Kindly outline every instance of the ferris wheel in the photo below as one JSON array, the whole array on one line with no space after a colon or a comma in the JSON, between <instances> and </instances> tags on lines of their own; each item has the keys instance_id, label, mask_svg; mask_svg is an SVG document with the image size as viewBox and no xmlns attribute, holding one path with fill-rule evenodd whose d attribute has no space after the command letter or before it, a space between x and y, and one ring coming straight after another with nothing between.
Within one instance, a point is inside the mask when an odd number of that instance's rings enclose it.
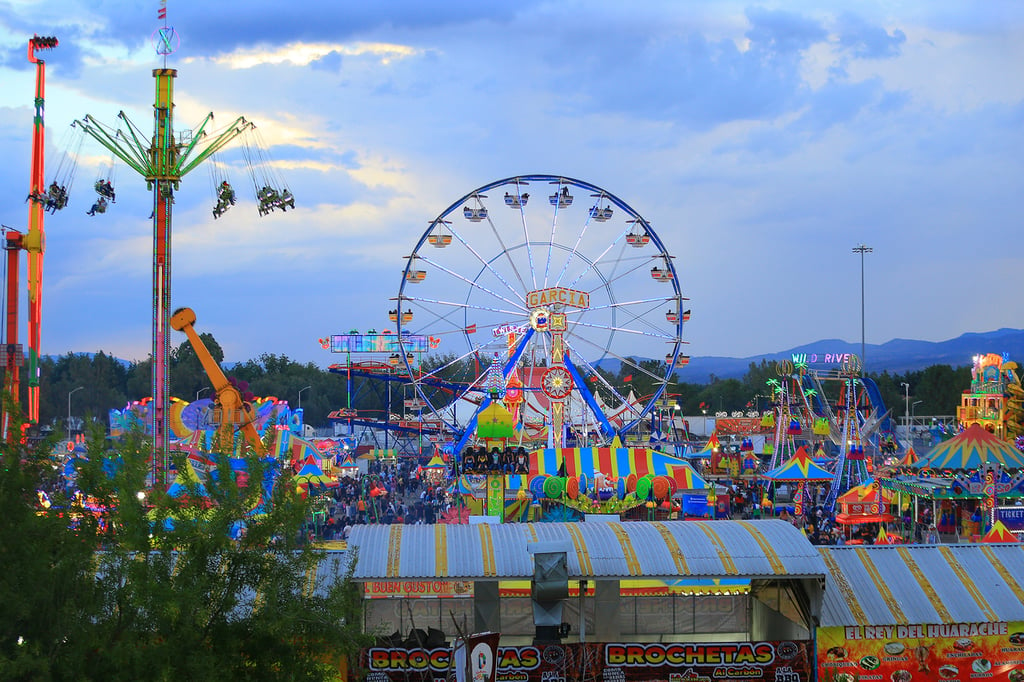
<instances>
[{"instance_id":1,"label":"ferris wheel","mask_svg":"<svg viewBox=\"0 0 1024 682\"><path fill-rule=\"evenodd\" d=\"M604 442L633 430L652 409L676 370L690 360L683 352L682 325L689 316L672 256L649 222L621 199L596 185L562 176L524 174L483 185L458 199L431 221L406 259L392 320L397 324L401 350L396 360L404 364L425 414L444 422L457 434L463 434L490 401L500 399L517 409L519 424L544 423L560 434L562 424ZM628 381L622 388L599 371Z\"/></svg>"}]
</instances>

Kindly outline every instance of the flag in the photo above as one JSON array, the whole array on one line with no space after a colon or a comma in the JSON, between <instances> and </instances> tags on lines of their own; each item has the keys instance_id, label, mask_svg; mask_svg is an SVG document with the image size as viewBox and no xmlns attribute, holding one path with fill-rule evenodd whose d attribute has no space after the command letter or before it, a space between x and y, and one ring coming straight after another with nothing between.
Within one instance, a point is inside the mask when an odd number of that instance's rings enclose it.
<instances>
[{"instance_id":1,"label":"flag","mask_svg":"<svg viewBox=\"0 0 1024 682\"><path fill-rule=\"evenodd\" d=\"M476 333L477 329L477 325L475 324L476 323L469 325L465 328L465 332L468 334Z\"/></svg>"},{"instance_id":2,"label":"flag","mask_svg":"<svg viewBox=\"0 0 1024 682\"><path fill-rule=\"evenodd\" d=\"M628 382L632 380L634 375L630 374L622 378L623 383L624 382Z\"/></svg>"}]
</instances>

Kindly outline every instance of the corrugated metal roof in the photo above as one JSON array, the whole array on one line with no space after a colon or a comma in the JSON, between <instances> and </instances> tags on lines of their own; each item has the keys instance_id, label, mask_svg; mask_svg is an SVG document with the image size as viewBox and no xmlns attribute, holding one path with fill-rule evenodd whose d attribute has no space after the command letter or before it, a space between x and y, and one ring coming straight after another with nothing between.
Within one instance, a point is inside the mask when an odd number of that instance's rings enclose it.
<instances>
[{"instance_id":1,"label":"corrugated metal roof","mask_svg":"<svg viewBox=\"0 0 1024 682\"><path fill-rule=\"evenodd\" d=\"M533 576L533 560L528 547L535 542L555 542L567 549L568 572L571 578L696 577L763 576L795 577L824 576L827 568L820 554L796 528L782 520L724 521L610 522L453 525L370 525L353 527L348 546L359 551L354 577L359 580L446 578L478 579L483 578L523 579Z\"/></svg>"},{"instance_id":2,"label":"corrugated metal roof","mask_svg":"<svg viewBox=\"0 0 1024 682\"><path fill-rule=\"evenodd\" d=\"M821 554L830 570L826 579L821 626L923 624L935 623L1015 621L1024 620L1024 544L958 544L952 545L841 546L820 548Z\"/></svg>"}]
</instances>

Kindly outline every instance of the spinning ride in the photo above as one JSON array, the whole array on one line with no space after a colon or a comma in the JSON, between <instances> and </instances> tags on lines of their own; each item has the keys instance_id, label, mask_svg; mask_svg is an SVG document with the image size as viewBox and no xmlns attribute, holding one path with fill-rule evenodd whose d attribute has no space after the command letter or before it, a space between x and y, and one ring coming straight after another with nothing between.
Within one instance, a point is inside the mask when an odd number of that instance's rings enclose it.
<instances>
[{"instance_id":1,"label":"spinning ride","mask_svg":"<svg viewBox=\"0 0 1024 682\"><path fill-rule=\"evenodd\" d=\"M682 327L689 315L671 255L648 221L621 199L596 185L562 176L528 175L508 178L484 185L461 197L431 221L406 261L392 319L398 323L399 337L426 335L438 341L438 352L417 367L402 353L414 386L426 409L466 440L480 411L495 399L502 399L522 426L540 422L550 427L553 447L560 447L564 424L571 423L600 443L634 429L652 409L676 369L689 361L683 353ZM643 377L650 394L642 402L623 394L598 369L611 375ZM487 387L486 369L498 358L503 386ZM607 413L626 405L620 418L609 420Z\"/></svg>"}]
</instances>

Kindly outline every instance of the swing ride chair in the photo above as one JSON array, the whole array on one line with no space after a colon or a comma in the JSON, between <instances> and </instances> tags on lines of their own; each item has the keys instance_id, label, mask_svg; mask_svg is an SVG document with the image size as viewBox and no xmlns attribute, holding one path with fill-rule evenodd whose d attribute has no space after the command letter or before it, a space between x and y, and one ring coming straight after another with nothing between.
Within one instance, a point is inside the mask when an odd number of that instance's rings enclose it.
<instances>
[{"instance_id":1,"label":"swing ride chair","mask_svg":"<svg viewBox=\"0 0 1024 682\"><path fill-rule=\"evenodd\" d=\"M217 187L217 202L212 212L215 220L226 212L228 208L236 203L235 191L227 180L223 180Z\"/></svg>"},{"instance_id":2,"label":"swing ride chair","mask_svg":"<svg viewBox=\"0 0 1024 682\"><path fill-rule=\"evenodd\" d=\"M72 122L60 140L58 148L60 152L53 178L43 199L44 209L52 214L67 207L72 186L77 169L79 152L85 137L76 122Z\"/></svg>"},{"instance_id":3,"label":"swing ride chair","mask_svg":"<svg viewBox=\"0 0 1024 682\"><path fill-rule=\"evenodd\" d=\"M290 190L276 174L271 161L257 129L253 126L242 148L243 154L255 189L259 216L265 216L278 209L285 213L289 207L295 209L295 200Z\"/></svg>"},{"instance_id":4,"label":"swing ride chair","mask_svg":"<svg viewBox=\"0 0 1024 682\"><path fill-rule=\"evenodd\" d=\"M91 216L105 213L110 203L116 203L116 194L113 182L115 166L117 160L116 155L112 154L109 162L100 169L100 173L93 184L93 188L96 193L97 197L87 214Z\"/></svg>"}]
</instances>

